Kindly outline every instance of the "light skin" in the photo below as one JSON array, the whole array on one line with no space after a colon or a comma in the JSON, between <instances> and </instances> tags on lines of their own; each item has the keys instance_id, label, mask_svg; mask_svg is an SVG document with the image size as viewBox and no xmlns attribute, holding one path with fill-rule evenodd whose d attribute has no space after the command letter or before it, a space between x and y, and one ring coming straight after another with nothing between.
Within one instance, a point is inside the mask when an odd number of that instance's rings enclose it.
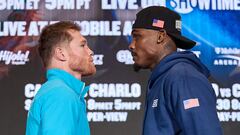
<instances>
[{"instance_id":1,"label":"light skin","mask_svg":"<svg viewBox=\"0 0 240 135\"><path fill-rule=\"evenodd\" d=\"M132 39L133 39L129 47L129 48L132 53L133 59L135 63L135 65L139 67L140 68L146 69L150 69L152 70L164 57L173 52L177 50L176 49L175 44L167 34L165 30L158 30L160 31L145 29L141 28L137 28L132 30Z\"/></svg>"},{"instance_id":2,"label":"light skin","mask_svg":"<svg viewBox=\"0 0 240 135\"><path fill-rule=\"evenodd\" d=\"M73 30L68 30L69 34L74 38L68 43L67 41L59 45L53 49L53 57L51 58L49 66L47 67L48 69L53 68L58 68L64 70L69 73L73 75L75 77L80 80L82 76L87 76L92 75L96 73L96 68L93 62L93 52L89 47L87 43L87 40L81 35L79 31Z\"/></svg>"}]
</instances>

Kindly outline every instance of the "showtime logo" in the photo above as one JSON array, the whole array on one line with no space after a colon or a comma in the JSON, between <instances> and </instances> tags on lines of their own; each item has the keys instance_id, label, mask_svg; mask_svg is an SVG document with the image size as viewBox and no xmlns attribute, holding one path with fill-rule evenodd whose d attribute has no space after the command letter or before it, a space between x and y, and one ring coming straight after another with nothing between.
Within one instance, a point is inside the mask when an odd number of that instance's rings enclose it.
<instances>
[{"instance_id":1,"label":"showtime logo","mask_svg":"<svg viewBox=\"0 0 240 135\"><path fill-rule=\"evenodd\" d=\"M170 2L171 8L172 6L174 10L180 13L185 14L189 13L193 11L193 8L197 8L201 10L240 10L240 1L238 0L171 0Z\"/></svg>"}]
</instances>

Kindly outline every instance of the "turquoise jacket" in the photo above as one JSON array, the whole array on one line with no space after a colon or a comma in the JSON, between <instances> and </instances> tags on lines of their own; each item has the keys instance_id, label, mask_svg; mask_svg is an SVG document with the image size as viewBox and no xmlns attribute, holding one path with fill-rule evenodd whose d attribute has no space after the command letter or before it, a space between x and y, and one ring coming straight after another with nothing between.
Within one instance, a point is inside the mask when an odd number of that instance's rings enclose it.
<instances>
[{"instance_id":1,"label":"turquoise jacket","mask_svg":"<svg viewBox=\"0 0 240 135\"><path fill-rule=\"evenodd\" d=\"M37 93L34 99L28 114L26 131L26 135L90 135L90 130L86 114L86 105L84 99L84 95L88 92L89 87L85 87L85 83L75 78L75 77L64 71L59 69L51 69L47 71L47 77L48 81L42 85L40 89Z\"/></svg>"}]
</instances>

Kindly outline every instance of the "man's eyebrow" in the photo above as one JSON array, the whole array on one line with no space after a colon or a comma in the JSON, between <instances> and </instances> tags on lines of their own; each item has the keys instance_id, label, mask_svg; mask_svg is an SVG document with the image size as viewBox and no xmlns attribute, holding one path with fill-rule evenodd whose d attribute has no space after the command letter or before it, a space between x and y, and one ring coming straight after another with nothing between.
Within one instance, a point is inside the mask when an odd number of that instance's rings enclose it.
<instances>
[{"instance_id":1,"label":"man's eyebrow","mask_svg":"<svg viewBox=\"0 0 240 135\"><path fill-rule=\"evenodd\" d=\"M130 33L133 33L137 31L135 29L131 31L133 32Z\"/></svg>"},{"instance_id":2,"label":"man's eyebrow","mask_svg":"<svg viewBox=\"0 0 240 135\"><path fill-rule=\"evenodd\" d=\"M86 44L87 42L87 40L83 40L80 42Z\"/></svg>"},{"instance_id":3,"label":"man's eyebrow","mask_svg":"<svg viewBox=\"0 0 240 135\"><path fill-rule=\"evenodd\" d=\"M134 30L133 29L131 33L135 33L140 31L135 29Z\"/></svg>"},{"instance_id":4,"label":"man's eyebrow","mask_svg":"<svg viewBox=\"0 0 240 135\"><path fill-rule=\"evenodd\" d=\"M132 32L131 35L134 36L141 36L141 33L137 32Z\"/></svg>"},{"instance_id":5,"label":"man's eyebrow","mask_svg":"<svg viewBox=\"0 0 240 135\"><path fill-rule=\"evenodd\" d=\"M130 33L133 35L140 35L139 31L138 30L134 30Z\"/></svg>"}]
</instances>

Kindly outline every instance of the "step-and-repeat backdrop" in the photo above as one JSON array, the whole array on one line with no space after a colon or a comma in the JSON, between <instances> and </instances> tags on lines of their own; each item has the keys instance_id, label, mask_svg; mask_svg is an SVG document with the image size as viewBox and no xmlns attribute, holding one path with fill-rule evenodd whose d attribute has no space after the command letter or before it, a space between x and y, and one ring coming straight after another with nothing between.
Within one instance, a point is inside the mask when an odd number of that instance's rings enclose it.
<instances>
[{"instance_id":1,"label":"step-and-repeat backdrop","mask_svg":"<svg viewBox=\"0 0 240 135\"><path fill-rule=\"evenodd\" d=\"M133 63L128 47L131 40L131 27L135 18L136 13L143 8L154 5L166 6L176 11L181 14L183 22L183 34L196 41L198 45L192 49L192 50L210 70L212 74L210 81L211 81L217 97L217 107L218 115L223 127L225 135L238 135L240 131L240 38L240 32L239 28L240 22L240 0L0 0L0 99L1 106L0 117L0 135L23 135L25 131L27 113L34 96L45 80L45 72L36 50L38 36L44 26L62 20L70 20L74 21L82 27L82 34L88 39L89 45L95 53L94 58L94 62L97 68L97 75L83 79L91 86L86 98L88 114L87 115L91 127L92 135L110 134L115 135L137 135L141 134L141 130L143 114L145 94L148 78L151 72L147 70L143 70L137 73L133 71L132 65Z\"/></svg>"}]
</instances>

